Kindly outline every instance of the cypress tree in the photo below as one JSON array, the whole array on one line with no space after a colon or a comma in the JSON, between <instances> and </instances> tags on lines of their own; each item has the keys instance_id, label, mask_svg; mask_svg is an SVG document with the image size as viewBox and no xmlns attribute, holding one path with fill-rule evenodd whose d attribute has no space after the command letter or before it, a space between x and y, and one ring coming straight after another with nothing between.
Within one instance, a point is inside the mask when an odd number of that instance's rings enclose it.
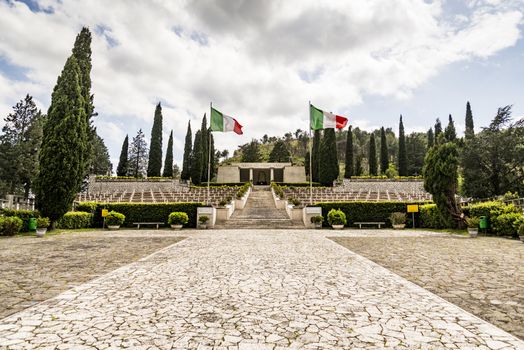
<instances>
[{"instance_id":1,"label":"cypress tree","mask_svg":"<svg viewBox=\"0 0 524 350\"><path fill-rule=\"evenodd\" d=\"M100 175L107 175L112 173L113 166L111 162L108 150L105 144L103 139L97 134L95 134L95 138L93 144L93 158L92 156L89 172L89 174Z\"/></svg>"},{"instance_id":2,"label":"cypress tree","mask_svg":"<svg viewBox=\"0 0 524 350\"><path fill-rule=\"evenodd\" d=\"M148 158L147 145L143 131L140 129L137 134L133 139L131 145L129 149L128 158L128 175L137 178L146 176L147 164Z\"/></svg>"},{"instance_id":3,"label":"cypress tree","mask_svg":"<svg viewBox=\"0 0 524 350\"><path fill-rule=\"evenodd\" d=\"M80 189L88 162L87 144L88 140L87 132L88 128L85 106L81 86L81 73L76 58L72 55L68 59L53 91L45 125L40 157L40 167L35 188L37 206L42 215L50 218L53 228L57 220L71 208L74 198Z\"/></svg>"},{"instance_id":4,"label":"cypress tree","mask_svg":"<svg viewBox=\"0 0 524 350\"><path fill-rule=\"evenodd\" d=\"M311 152L307 151L305 157L304 163L305 169L305 173L306 177L309 176L310 166L310 153Z\"/></svg>"},{"instance_id":5,"label":"cypress tree","mask_svg":"<svg viewBox=\"0 0 524 350\"><path fill-rule=\"evenodd\" d=\"M162 110L160 102L156 106L155 112L151 135L149 157L147 172L147 176L150 177L154 176L156 177L160 176L161 172L162 162Z\"/></svg>"},{"instance_id":6,"label":"cypress tree","mask_svg":"<svg viewBox=\"0 0 524 350\"><path fill-rule=\"evenodd\" d=\"M353 137L352 126L349 126L349 127L347 131L346 148L345 159L345 170L344 177L346 178L350 178L354 175L353 154Z\"/></svg>"},{"instance_id":7,"label":"cypress tree","mask_svg":"<svg viewBox=\"0 0 524 350\"><path fill-rule=\"evenodd\" d=\"M207 182L208 171L209 153L209 143L210 131L208 131L206 114L204 114L202 121L201 130L202 156L202 182Z\"/></svg>"},{"instance_id":8,"label":"cypress tree","mask_svg":"<svg viewBox=\"0 0 524 350\"><path fill-rule=\"evenodd\" d=\"M433 130L434 129L430 128L427 133L427 143L428 149L432 147L435 143L434 135Z\"/></svg>"},{"instance_id":9,"label":"cypress tree","mask_svg":"<svg viewBox=\"0 0 524 350\"><path fill-rule=\"evenodd\" d=\"M363 159L362 155L358 155L355 162L355 176L360 176L363 174L362 157Z\"/></svg>"},{"instance_id":10,"label":"cypress tree","mask_svg":"<svg viewBox=\"0 0 524 350\"><path fill-rule=\"evenodd\" d=\"M202 165L202 141L201 130L198 130L195 135L194 145L191 158L190 167L190 174L192 183L196 185L200 185L201 183L203 166Z\"/></svg>"},{"instance_id":11,"label":"cypress tree","mask_svg":"<svg viewBox=\"0 0 524 350\"><path fill-rule=\"evenodd\" d=\"M127 175L128 167L128 150L129 146L128 142L128 136L127 134L122 145L119 161L117 168L117 176L125 176Z\"/></svg>"},{"instance_id":12,"label":"cypress tree","mask_svg":"<svg viewBox=\"0 0 524 350\"><path fill-rule=\"evenodd\" d=\"M244 146L242 149L242 154L241 161L244 162L259 162L262 160L262 156L260 152L260 146L258 140L254 139L252 139L252 141Z\"/></svg>"},{"instance_id":13,"label":"cypress tree","mask_svg":"<svg viewBox=\"0 0 524 350\"><path fill-rule=\"evenodd\" d=\"M383 126L381 129L381 144L380 155L381 173L384 174L388 168L389 164L389 160L388 151L387 140L385 130Z\"/></svg>"},{"instance_id":14,"label":"cypress tree","mask_svg":"<svg viewBox=\"0 0 524 350\"><path fill-rule=\"evenodd\" d=\"M319 181L322 185L327 186L332 186L334 181L338 178L339 172L339 166L337 157L336 138L335 130L333 128L329 128L324 130L324 135L320 144L318 171Z\"/></svg>"},{"instance_id":15,"label":"cypress tree","mask_svg":"<svg viewBox=\"0 0 524 350\"><path fill-rule=\"evenodd\" d=\"M189 120L188 125L187 132L185 138L185 142L183 158L183 162L181 176L181 180L185 180L186 181L190 179L191 175L190 171L191 165L190 167L191 162L192 152L192 134L190 121Z\"/></svg>"},{"instance_id":16,"label":"cypress tree","mask_svg":"<svg viewBox=\"0 0 524 350\"><path fill-rule=\"evenodd\" d=\"M215 177L217 170L217 159L215 156L216 152L214 142L214 138L212 133L209 129L208 132L208 133L211 140L210 145L211 143L211 160L210 164L211 168L210 175L210 181Z\"/></svg>"},{"instance_id":17,"label":"cypress tree","mask_svg":"<svg viewBox=\"0 0 524 350\"><path fill-rule=\"evenodd\" d=\"M456 140L456 131L453 120L451 115L450 113L448 124L445 130L444 134L447 141L452 142Z\"/></svg>"},{"instance_id":18,"label":"cypress tree","mask_svg":"<svg viewBox=\"0 0 524 350\"><path fill-rule=\"evenodd\" d=\"M474 137L474 126L473 117L470 104L468 100L466 107L465 129L465 137L466 139L470 139Z\"/></svg>"},{"instance_id":19,"label":"cypress tree","mask_svg":"<svg viewBox=\"0 0 524 350\"><path fill-rule=\"evenodd\" d=\"M312 173L312 181L314 182L318 182L319 180L319 157L321 138L321 131L319 130L315 130L314 133L312 149L312 163L311 167Z\"/></svg>"},{"instance_id":20,"label":"cypress tree","mask_svg":"<svg viewBox=\"0 0 524 350\"><path fill-rule=\"evenodd\" d=\"M402 115L400 116L399 129L399 157L398 155L399 166L398 168L400 177L401 176L407 176L407 160L406 145L404 128L402 119Z\"/></svg>"},{"instance_id":21,"label":"cypress tree","mask_svg":"<svg viewBox=\"0 0 524 350\"><path fill-rule=\"evenodd\" d=\"M436 121L434 128L434 138L435 144L438 143L439 136L442 132L442 126L441 122L439 118L437 118Z\"/></svg>"},{"instance_id":22,"label":"cypress tree","mask_svg":"<svg viewBox=\"0 0 524 350\"><path fill-rule=\"evenodd\" d=\"M376 149L376 145L374 133L371 133L369 143L369 154L368 158L369 168L369 174L373 176L374 176L378 175L377 164Z\"/></svg>"},{"instance_id":23,"label":"cypress tree","mask_svg":"<svg viewBox=\"0 0 524 350\"><path fill-rule=\"evenodd\" d=\"M172 177L173 175L173 131L171 131L168 141L165 160L164 165L162 177Z\"/></svg>"}]
</instances>

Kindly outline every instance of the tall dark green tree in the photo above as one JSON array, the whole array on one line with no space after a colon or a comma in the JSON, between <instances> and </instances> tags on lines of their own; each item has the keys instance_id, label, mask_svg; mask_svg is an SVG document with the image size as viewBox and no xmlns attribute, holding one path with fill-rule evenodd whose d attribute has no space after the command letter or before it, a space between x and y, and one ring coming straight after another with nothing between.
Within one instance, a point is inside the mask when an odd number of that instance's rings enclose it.
<instances>
[{"instance_id":1,"label":"tall dark green tree","mask_svg":"<svg viewBox=\"0 0 524 350\"><path fill-rule=\"evenodd\" d=\"M456 131L453 120L451 114L449 114L448 124L446 128L444 133L445 137L448 142L452 142L456 141L457 135L456 136Z\"/></svg>"},{"instance_id":2,"label":"tall dark green tree","mask_svg":"<svg viewBox=\"0 0 524 350\"><path fill-rule=\"evenodd\" d=\"M435 143L435 140L433 130L431 127L427 132L427 144L428 148L432 148Z\"/></svg>"},{"instance_id":3,"label":"tall dark green tree","mask_svg":"<svg viewBox=\"0 0 524 350\"><path fill-rule=\"evenodd\" d=\"M145 135L141 128L133 139L129 149L128 158L128 175L137 178L143 177L147 174L148 152L147 143L145 139Z\"/></svg>"},{"instance_id":4,"label":"tall dark green tree","mask_svg":"<svg viewBox=\"0 0 524 350\"><path fill-rule=\"evenodd\" d=\"M441 122L439 118L437 118L436 121L434 128L434 138L435 144L438 143L439 137L439 136L443 131Z\"/></svg>"},{"instance_id":5,"label":"tall dark green tree","mask_svg":"<svg viewBox=\"0 0 524 350\"><path fill-rule=\"evenodd\" d=\"M241 161L244 162L260 162L262 158L260 151L260 146L258 140L254 139L252 139L252 141L246 145L246 146L243 150Z\"/></svg>"},{"instance_id":6,"label":"tall dark green tree","mask_svg":"<svg viewBox=\"0 0 524 350\"><path fill-rule=\"evenodd\" d=\"M379 175L378 174L378 170L376 152L376 145L374 133L371 133L369 143L368 163L369 169L369 174L373 176Z\"/></svg>"},{"instance_id":7,"label":"tall dark green tree","mask_svg":"<svg viewBox=\"0 0 524 350\"><path fill-rule=\"evenodd\" d=\"M165 177L172 177L173 175L173 131L171 131L170 134L168 141L165 160L163 170L162 176Z\"/></svg>"},{"instance_id":8,"label":"tall dark green tree","mask_svg":"<svg viewBox=\"0 0 524 350\"><path fill-rule=\"evenodd\" d=\"M218 161L216 157L214 156L216 153L214 141L214 138L212 133L208 128L208 132L211 142L210 141L211 149L211 157L210 164L211 168L210 175L210 180L211 182L217 173L217 167Z\"/></svg>"},{"instance_id":9,"label":"tall dark green tree","mask_svg":"<svg viewBox=\"0 0 524 350\"><path fill-rule=\"evenodd\" d=\"M318 182L319 180L319 164L320 154L321 134L321 130L315 130L314 132L312 148L312 163L311 167L312 175L312 181L314 182Z\"/></svg>"},{"instance_id":10,"label":"tall dark green tree","mask_svg":"<svg viewBox=\"0 0 524 350\"><path fill-rule=\"evenodd\" d=\"M208 128L207 123L207 118L205 113L202 120L201 129L200 128L201 133L202 153L203 160L202 169L202 182L207 182L208 173L209 153L209 144L211 132Z\"/></svg>"},{"instance_id":11,"label":"tall dark green tree","mask_svg":"<svg viewBox=\"0 0 524 350\"><path fill-rule=\"evenodd\" d=\"M345 168L344 177L347 178L351 178L354 174L354 161L353 159L354 157L353 152L354 154L353 145L353 135L352 126L349 126L347 133L345 159Z\"/></svg>"},{"instance_id":12,"label":"tall dark green tree","mask_svg":"<svg viewBox=\"0 0 524 350\"><path fill-rule=\"evenodd\" d=\"M127 176L129 166L128 159L129 141L128 136L127 134L123 142L119 160L116 173L117 173L117 176Z\"/></svg>"},{"instance_id":13,"label":"tall dark green tree","mask_svg":"<svg viewBox=\"0 0 524 350\"><path fill-rule=\"evenodd\" d=\"M465 128L465 137L466 139L470 139L474 137L474 124L473 117L471 109L470 103L468 100L466 107Z\"/></svg>"},{"instance_id":14,"label":"tall dark green tree","mask_svg":"<svg viewBox=\"0 0 524 350\"><path fill-rule=\"evenodd\" d=\"M338 178L339 172L339 167L337 155L336 139L335 130L332 128L324 130L324 135L320 144L319 160L319 181L322 185L327 186L332 186L334 181Z\"/></svg>"},{"instance_id":15,"label":"tall dark green tree","mask_svg":"<svg viewBox=\"0 0 524 350\"><path fill-rule=\"evenodd\" d=\"M272 150L269 155L269 162L289 162L291 155L287 146L286 142L283 141L285 140L279 139L274 145Z\"/></svg>"},{"instance_id":16,"label":"tall dark green tree","mask_svg":"<svg viewBox=\"0 0 524 350\"><path fill-rule=\"evenodd\" d=\"M400 116L399 129L399 140L398 145L399 143L398 164L398 171L400 176L407 176L407 158L406 147L405 134L404 127L402 119L402 115Z\"/></svg>"},{"instance_id":17,"label":"tall dark green tree","mask_svg":"<svg viewBox=\"0 0 524 350\"><path fill-rule=\"evenodd\" d=\"M192 134L190 121L189 120L187 130L185 138L185 144L184 149L182 169L181 176L181 180L185 180L186 181L190 179L191 175L190 169L191 169L192 145Z\"/></svg>"},{"instance_id":18,"label":"tall dark green tree","mask_svg":"<svg viewBox=\"0 0 524 350\"><path fill-rule=\"evenodd\" d=\"M72 55L68 59L53 91L45 125L40 155L40 169L35 185L37 205L42 215L50 218L53 228L57 220L71 208L74 199L81 187L88 162L87 157L88 129L84 98L81 87L82 75L76 58Z\"/></svg>"},{"instance_id":19,"label":"tall dark green tree","mask_svg":"<svg viewBox=\"0 0 524 350\"><path fill-rule=\"evenodd\" d=\"M305 174L307 178L310 174L310 152L308 151L307 150L304 161L305 173Z\"/></svg>"},{"instance_id":20,"label":"tall dark green tree","mask_svg":"<svg viewBox=\"0 0 524 350\"><path fill-rule=\"evenodd\" d=\"M162 110L160 102L156 106L155 112L151 135L149 156L147 172L147 177L159 177L161 173L162 161Z\"/></svg>"},{"instance_id":21,"label":"tall dark green tree","mask_svg":"<svg viewBox=\"0 0 524 350\"><path fill-rule=\"evenodd\" d=\"M190 170L191 182L196 185L201 185L203 165L202 142L202 137L201 130L198 130L195 135L194 144L192 152L191 160L190 165Z\"/></svg>"},{"instance_id":22,"label":"tall dark green tree","mask_svg":"<svg viewBox=\"0 0 524 350\"><path fill-rule=\"evenodd\" d=\"M389 155L386 135L384 127L382 127L380 137L381 137L380 152L380 170L382 174L386 174L385 173L388 168L389 164Z\"/></svg>"},{"instance_id":23,"label":"tall dark green tree","mask_svg":"<svg viewBox=\"0 0 524 350\"><path fill-rule=\"evenodd\" d=\"M422 170L426 153L426 140L427 136L426 133L419 133L415 132L406 136L407 162L408 166L407 171L408 176L417 176L422 174Z\"/></svg>"},{"instance_id":24,"label":"tall dark green tree","mask_svg":"<svg viewBox=\"0 0 524 350\"><path fill-rule=\"evenodd\" d=\"M92 146L92 152L93 154L91 158L89 174L102 175L111 175L113 166L111 163L109 153L104 141L99 135L95 133L95 137Z\"/></svg>"},{"instance_id":25,"label":"tall dark green tree","mask_svg":"<svg viewBox=\"0 0 524 350\"><path fill-rule=\"evenodd\" d=\"M355 176L362 176L364 171L363 169L362 160L363 162L363 157L360 153L356 158L355 165Z\"/></svg>"}]
</instances>

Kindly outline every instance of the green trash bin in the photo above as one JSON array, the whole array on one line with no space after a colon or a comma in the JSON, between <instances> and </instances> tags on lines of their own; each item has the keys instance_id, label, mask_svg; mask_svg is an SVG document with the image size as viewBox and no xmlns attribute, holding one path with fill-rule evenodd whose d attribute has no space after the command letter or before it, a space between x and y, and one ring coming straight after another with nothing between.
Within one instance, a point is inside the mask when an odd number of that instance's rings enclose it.
<instances>
[{"instance_id":1,"label":"green trash bin","mask_svg":"<svg viewBox=\"0 0 524 350\"><path fill-rule=\"evenodd\" d=\"M28 230L31 231L36 231L37 225L37 223L36 218L29 218L28 223Z\"/></svg>"},{"instance_id":2,"label":"green trash bin","mask_svg":"<svg viewBox=\"0 0 524 350\"><path fill-rule=\"evenodd\" d=\"M481 216L480 219L479 228L482 229L487 229L488 227L488 220L486 216Z\"/></svg>"}]
</instances>

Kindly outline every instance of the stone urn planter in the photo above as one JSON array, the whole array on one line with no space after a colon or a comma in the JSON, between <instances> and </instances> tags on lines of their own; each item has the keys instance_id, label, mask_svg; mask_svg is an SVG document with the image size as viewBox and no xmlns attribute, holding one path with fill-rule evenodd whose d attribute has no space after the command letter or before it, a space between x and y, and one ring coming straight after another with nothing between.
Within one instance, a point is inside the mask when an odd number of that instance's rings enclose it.
<instances>
[{"instance_id":1,"label":"stone urn planter","mask_svg":"<svg viewBox=\"0 0 524 350\"><path fill-rule=\"evenodd\" d=\"M115 211L110 211L105 218L105 221L109 230L119 230L120 226L124 223L125 219L125 215L122 214Z\"/></svg>"},{"instance_id":2,"label":"stone urn planter","mask_svg":"<svg viewBox=\"0 0 524 350\"><path fill-rule=\"evenodd\" d=\"M168 223L171 227L172 229L177 230L181 230L183 226L184 225L188 223L189 219L187 213L183 212L173 212L169 214L168 219Z\"/></svg>"},{"instance_id":3,"label":"stone urn planter","mask_svg":"<svg viewBox=\"0 0 524 350\"><path fill-rule=\"evenodd\" d=\"M339 209L331 209L328 213L328 223L331 225L334 230L342 230L347 222L345 213Z\"/></svg>"},{"instance_id":4,"label":"stone urn planter","mask_svg":"<svg viewBox=\"0 0 524 350\"><path fill-rule=\"evenodd\" d=\"M393 225L393 229L395 229L400 230L405 228L405 224L393 224L392 227Z\"/></svg>"},{"instance_id":5,"label":"stone urn planter","mask_svg":"<svg viewBox=\"0 0 524 350\"><path fill-rule=\"evenodd\" d=\"M315 229L321 229L322 227L323 219L324 219L322 215L315 215L317 216L312 216L310 219L311 223L313 224Z\"/></svg>"},{"instance_id":6,"label":"stone urn planter","mask_svg":"<svg viewBox=\"0 0 524 350\"><path fill-rule=\"evenodd\" d=\"M477 237L478 233L478 229L480 221L480 219L476 217L468 217L467 219L466 217L467 230L470 238L473 238Z\"/></svg>"},{"instance_id":7,"label":"stone urn planter","mask_svg":"<svg viewBox=\"0 0 524 350\"><path fill-rule=\"evenodd\" d=\"M36 236L39 237L43 237L45 234L47 230L47 228L37 228L36 231Z\"/></svg>"},{"instance_id":8,"label":"stone urn planter","mask_svg":"<svg viewBox=\"0 0 524 350\"><path fill-rule=\"evenodd\" d=\"M209 220L209 217L204 215L199 217L199 228L202 229L207 229L207 224Z\"/></svg>"},{"instance_id":9,"label":"stone urn planter","mask_svg":"<svg viewBox=\"0 0 524 350\"><path fill-rule=\"evenodd\" d=\"M181 230L183 226L184 225L178 224L180 225L175 224L171 224L173 225L170 225L172 229L177 230Z\"/></svg>"},{"instance_id":10,"label":"stone urn planter","mask_svg":"<svg viewBox=\"0 0 524 350\"><path fill-rule=\"evenodd\" d=\"M405 228L406 218L406 214L401 212L392 212L390 216L390 220L392 224L393 229L400 230Z\"/></svg>"},{"instance_id":11,"label":"stone urn planter","mask_svg":"<svg viewBox=\"0 0 524 350\"><path fill-rule=\"evenodd\" d=\"M344 225L342 224L333 224L332 227L334 230L342 230L344 227Z\"/></svg>"},{"instance_id":12,"label":"stone urn planter","mask_svg":"<svg viewBox=\"0 0 524 350\"><path fill-rule=\"evenodd\" d=\"M476 238L478 235L478 228L469 228L467 229L469 236L469 237L474 238Z\"/></svg>"},{"instance_id":13,"label":"stone urn planter","mask_svg":"<svg viewBox=\"0 0 524 350\"><path fill-rule=\"evenodd\" d=\"M109 225L107 226L108 230L119 230L120 226L121 225Z\"/></svg>"},{"instance_id":14,"label":"stone urn planter","mask_svg":"<svg viewBox=\"0 0 524 350\"><path fill-rule=\"evenodd\" d=\"M36 219L36 227L37 225L36 232L36 236L38 237L42 237L45 235L50 224L50 220L48 218L42 217Z\"/></svg>"}]
</instances>

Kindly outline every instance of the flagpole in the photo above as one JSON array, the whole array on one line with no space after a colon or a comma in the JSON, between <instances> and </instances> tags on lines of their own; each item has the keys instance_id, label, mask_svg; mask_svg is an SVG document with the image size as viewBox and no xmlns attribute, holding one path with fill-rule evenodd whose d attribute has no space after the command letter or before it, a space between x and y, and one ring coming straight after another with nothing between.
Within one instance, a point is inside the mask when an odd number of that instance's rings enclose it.
<instances>
[{"instance_id":1,"label":"flagpole","mask_svg":"<svg viewBox=\"0 0 524 350\"><path fill-rule=\"evenodd\" d=\"M313 142L311 130L311 103L309 100L308 104L309 122L309 158L310 156L309 165L309 170L310 190L310 205L313 205L312 200L312 149L312 142Z\"/></svg>"},{"instance_id":2,"label":"flagpole","mask_svg":"<svg viewBox=\"0 0 524 350\"><path fill-rule=\"evenodd\" d=\"M211 204L210 197L210 180L211 168L210 170L211 162L211 120L212 112L211 110L212 106L212 102L210 102L210 112L209 121L210 125L208 133L208 159L207 184L207 194L208 204Z\"/></svg>"}]
</instances>

